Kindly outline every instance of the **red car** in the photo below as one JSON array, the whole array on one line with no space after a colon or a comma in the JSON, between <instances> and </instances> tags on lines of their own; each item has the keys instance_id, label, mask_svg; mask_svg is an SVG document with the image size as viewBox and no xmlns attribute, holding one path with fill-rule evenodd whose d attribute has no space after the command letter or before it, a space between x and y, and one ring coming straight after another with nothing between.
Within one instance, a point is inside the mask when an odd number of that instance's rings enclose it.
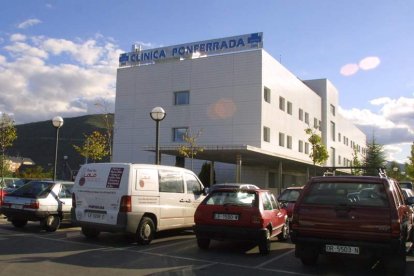
<instances>
[{"instance_id":1,"label":"red car","mask_svg":"<svg viewBox=\"0 0 414 276\"><path fill-rule=\"evenodd\" d=\"M204 249L208 248L212 239L217 240L238 240L255 241L258 245L261 254L268 254L270 251L271 238L276 237L282 241L286 240L289 235L289 225L286 210L283 209L272 194L268 190L254 189L223 188L212 191L202 202L196 210L194 219L195 223L194 229L196 236L199 248Z\"/></svg>"},{"instance_id":2,"label":"red car","mask_svg":"<svg viewBox=\"0 0 414 276\"><path fill-rule=\"evenodd\" d=\"M289 220L291 220L294 206L296 201L298 198L300 194L303 189L303 186L291 186L293 187L289 187L282 191L283 192L279 195L278 200L281 204L282 208L286 209Z\"/></svg>"}]
</instances>

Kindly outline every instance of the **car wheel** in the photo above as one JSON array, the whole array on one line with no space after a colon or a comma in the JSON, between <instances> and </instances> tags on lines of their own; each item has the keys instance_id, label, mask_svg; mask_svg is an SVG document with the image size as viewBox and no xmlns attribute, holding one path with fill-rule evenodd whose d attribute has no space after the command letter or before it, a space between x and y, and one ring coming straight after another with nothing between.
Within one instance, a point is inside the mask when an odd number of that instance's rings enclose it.
<instances>
[{"instance_id":1,"label":"car wheel","mask_svg":"<svg viewBox=\"0 0 414 276\"><path fill-rule=\"evenodd\" d=\"M143 217L138 227L136 235L138 244L145 245L149 244L152 241L154 237L155 231L155 227L154 223L152 219L148 217Z\"/></svg>"},{"instance_id":2,"label":"car wheel","mask_svg":"<svg viewBox=\"0 0 414 276\"><path fill-rule=\"evenodd\" d=\"M97 237L100 233L100 231L96 229L87 227L82 227L81 229L82 233L85 237L89 239L93 239Z\"/></svg>"},{"instance_id":3,"label":"car wheel","mask_svg":"<svg viewBox=\"0 0 414 276\"><path fill-rule=\"evenodd\" d=\"M49 232L53 232L57 230L59 228L61 221L60 217L57 215L49 215L49 216L45 218L43 222L42 221L45 230Z\"/></svg>"},{"instance_id":4,"label":"car wheel","mask_svg":"<svg viewBox=\"0 0 414 276\"><path fill-rule=\"evenodd\" d=\"M277 236L278 240L281 241L286 241L289 237L289 222L290 221L286 220L284 225L283 225L281 233L278 235Z\"/></svg>"},{"instance_id":5,"label":"car wheel","mask_svg":"<svg viewBox=\"0 0 414 276\"><path fill-rule=\"evenodd\" d=\"M209 248L210 240L211 239L205 238L197 238L197 244L200 249L207 249Z\"/></svg>"},{"instance_id":6,"label":"car wheel","mask_svg":"<svg viewBox=\"0 0 414 276\"><path fill-rule=\"evenodd\" d=\"M318 259L319 253L316 247L308 245L298 244L296 244L295 249L295 255L301 259L302 264L306 265L307 266L312 266L316 264Z\"/></svg>"},{"instance_id":7,"label":"car wheel","mask_svg":"<svg viewBox=\"0 0 414 276\"><path fill-rule=\"evenodd\" d=\"M27 224L27 220L11 220L12 225L17 228L21 228L25 226Z\"/></svg>"},{"instance_id":8,"label":"car wheel","mask_svg":"<svg viewBox=\"0 0 414 276\"><path fill-rule=\"evenodd\" d=\"M266 229L265 238L261 241L259 243L259 252L264 255L269 254L271 246L270 230Z\"/></svg>"}]
</instances>

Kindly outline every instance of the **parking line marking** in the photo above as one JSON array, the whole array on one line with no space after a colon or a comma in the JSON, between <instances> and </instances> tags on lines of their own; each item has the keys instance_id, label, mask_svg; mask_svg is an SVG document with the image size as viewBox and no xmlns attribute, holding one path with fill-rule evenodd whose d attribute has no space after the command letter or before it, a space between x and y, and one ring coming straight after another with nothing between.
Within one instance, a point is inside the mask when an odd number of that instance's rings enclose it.
<instances>
[{"instance_id":1,"label":"parking line marking","mask_svg":"<svg viewBox=\"0 0 414 276\"><path fill-rule=\"evenodd\" d=\"M120 248L112 246L105 246L97 244L90 244L88 243L69 240L56 238L52 238L49 236L41 236L29 233L24 235L47 240L76 244L90 247L94 245L95 249L89 247L89 250L116 250L125 251L154 256L165 257L176 259L205 263L205 265L195 266L195 268L199 269L215 265L219 265L230 266L249 269L257 269L265 271L285 273L286 274L308 276L316 276L313 274L307 274L289 271L277 269L267 268L261 267L264 265L280 258L292 252L292 250L270 260L255 267L245 265L241 265L232 263L220 262L213 262L208 260L202 259L198 259L189 257L185 257L165 254L139 250L132 250L133 247L124 248ZM15 236L21 236L20 234Z\"/></svg>"},{"instance_id":2,"label":"parking line marking","mask_svg":"<svg viewBox=\"0 0 414 276\"><path fill-rule=\"evenodd\" d=\"M282 258L294 252L294 249L293 249L289 250L289 251L275 257L267 261L262 263L259 265L255 266L255 268L260 268L272 262Z\"/></svg>"}]
</instances>

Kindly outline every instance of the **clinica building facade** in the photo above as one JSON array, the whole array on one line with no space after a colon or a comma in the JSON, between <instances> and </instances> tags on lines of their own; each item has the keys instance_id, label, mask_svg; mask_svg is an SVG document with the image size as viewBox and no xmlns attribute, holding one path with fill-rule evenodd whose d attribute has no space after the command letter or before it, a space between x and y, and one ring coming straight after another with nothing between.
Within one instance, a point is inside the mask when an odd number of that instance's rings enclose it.
<instances>
[{"instance_id":1,"label":"clinica building facade","mask_svg":"<svg viewBox=\"0 0 414 276\"><path fill-rule=\"evenodd\" d=\"M159 148L161 155L161 164L170 165L183 164L178 149L181 145L189 146L183 136L197 137L194 149L201 149L191 158L185 158L184 166L198 173L205 161L213 163L217 182L235 182L252 183L264 188L279 190L291 185L303 185L314 172L313 162L309 156L312 150L305 129L310 128L320 135L329 153L325 166L351 166L355 153L360 161L365 153L366 135L338 113L338 91L328 79L300 80L263 49L263 33L243 35L146 50L141 50L137 47L120 56L120 65L117 72L113 162L154 163L155 153L156 125L149 114L153 107L160 106L166 111L166 117L159 124Z\"/></svg>"}]
</instances>

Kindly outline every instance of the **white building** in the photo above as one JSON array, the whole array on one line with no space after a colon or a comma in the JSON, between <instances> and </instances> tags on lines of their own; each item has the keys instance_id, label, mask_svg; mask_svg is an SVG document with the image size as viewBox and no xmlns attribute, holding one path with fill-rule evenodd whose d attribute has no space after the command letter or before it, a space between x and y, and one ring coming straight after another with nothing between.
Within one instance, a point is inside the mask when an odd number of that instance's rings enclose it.
<instances>
[{"instance_id":1,"label":"white building","mask_svg":"<svg viewBox=\"0 0 414 276\"><path fill-rule=\"evenodd\" d=\"M338 90L326 79L301 81L262 48L262 33L244 35L141 51L135 47L131 53L121 54L117 77L113 161L154 163L156 125L149 114L153 107L160 106L166 111L166 118L160 122L159 139L162 164L174 165L178 154L177 147L183 144L183 134L187 131L194 135L201 131L196 145L204 148L203 152L197 154L196 159L214 161L217 182L232 182L239 181L273 189L294 185L303 185L313 171L313 163L309 156L311 149L305 129L309 127L318 129L330 156L325 166L350 166L353 159L354 147L358 150L360 161L365 150L366 135L338 114ZM204 161L186 159L185 166L198 173Z\"/></svg>"}]
</instances>

